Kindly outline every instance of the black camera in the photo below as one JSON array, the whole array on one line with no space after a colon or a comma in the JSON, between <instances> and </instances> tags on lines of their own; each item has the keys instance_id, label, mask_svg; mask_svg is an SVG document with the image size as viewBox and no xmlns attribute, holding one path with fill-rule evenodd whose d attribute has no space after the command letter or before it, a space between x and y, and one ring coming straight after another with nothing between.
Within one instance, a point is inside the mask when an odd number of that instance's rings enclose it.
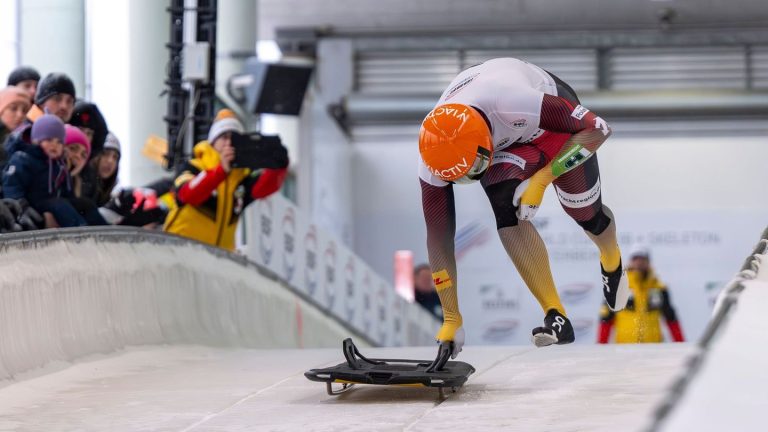
<instances>
[{"instance_id":1,"label":"black camera","mask_svg":"<svg viewBox=\"0 0 768 432\"><path fill-rule=\"evenodd\" d=\"M232 145L235 151L235 158L232 164L232 168L249 168L254 170L265 168L283 168L287 167L289 162L287 150L282 144L280 137L276 135L246 134L232 133Z\"/></svg>"}]
</instances>

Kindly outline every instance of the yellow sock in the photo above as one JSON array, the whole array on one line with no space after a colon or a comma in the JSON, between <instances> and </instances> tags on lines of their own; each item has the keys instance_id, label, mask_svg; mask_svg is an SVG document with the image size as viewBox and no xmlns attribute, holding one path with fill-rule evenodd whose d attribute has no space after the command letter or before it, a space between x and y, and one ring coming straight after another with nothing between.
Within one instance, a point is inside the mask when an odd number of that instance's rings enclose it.
<instances>
[{"instance_id":1,"label":"yellow sock","mask_svg":"<svg viewBox=\"0 0 768 432\"><path fill-rule=\"evenodd\" d=\"M551 272L546 246L531 222L527 221L519 221L517 226L501 228L498 232L503 245L525 283L531 292L540 304L545 313L551 309L555 309L562 314L566 315L565 309L560 300Z\"/></svg>"},{"instance_id":2,"label":"yellow sock","mask_svg":"<svg viewBox=\"0 0 768 432\"><path fill-rule=\"evenodd\" d=\"M456 332L463 324L463 320L459 310L458 302L457 287L448 271L444 269L432 274L433 278L438 296L439 296L443 312L443 325L436 335L436 339L442 341L449 341L454 340Z\"/></svg>"},{"instance_id":3,"label":"yellow sock","mask_svg":"<svg viewBox=\"0 0 768 432\"><path fill-rule=\"evenodd\" d=\"M616 228L614 216L608 207L604 205L603 210L611 219L610 223L603 232L598 235L586 232L589 237L599 249L600 253L600 262L603 268L607 272L611 272L616 270L619 266L621 262L621 254L616 235Z\"/></svg>"}]
</instances>

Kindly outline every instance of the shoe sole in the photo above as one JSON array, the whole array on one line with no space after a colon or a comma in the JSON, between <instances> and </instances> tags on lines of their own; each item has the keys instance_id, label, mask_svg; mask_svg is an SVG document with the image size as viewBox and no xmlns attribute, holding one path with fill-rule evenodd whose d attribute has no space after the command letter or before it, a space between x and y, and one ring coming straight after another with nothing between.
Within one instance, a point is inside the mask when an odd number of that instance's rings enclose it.
<instances>
[{"instance_id":1,"label":"shoe sole","mask_svg":"<svg viewBox=\"0 0 768 432\"><path fill-rule=\"evenodd\" d=\"M559 343L556 336L551 335L547 333L539 333L532 336L531 340L536 347L544 347Z\"/></svg>"},{"instance_id":2,"label":"shoe sole","mask_svg":"<svg viewBox=\"0 0 768 432\"><path fill-rule=\"evenodd\" d=\"M617 312L623 310L626 306L628 302L630 295L630 290L628 284L628 279L625 271L622 276L618 285L615 304L614 307L608 306L613 312Z\"/></svg>"}]
</instances>

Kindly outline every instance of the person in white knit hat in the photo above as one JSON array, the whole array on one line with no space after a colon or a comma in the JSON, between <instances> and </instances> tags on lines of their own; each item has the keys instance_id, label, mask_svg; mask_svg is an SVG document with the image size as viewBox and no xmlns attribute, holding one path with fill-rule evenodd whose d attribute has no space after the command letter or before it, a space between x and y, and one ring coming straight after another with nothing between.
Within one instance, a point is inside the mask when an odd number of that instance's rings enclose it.
<instances>
[{"instance_id":1,"label":"person in white knit hat","mask_svg":"<svg viewBox=\"0 0 768 432\"><path fill-rule=\"evenodd\" d=\"M166 219L164 231L195 239L205 243L233 251L235 246L235 232L239 218L246 206L255 200L264 198L280 189L287 172L288 158L283 147L284 161L279 168L252 169L248 168L233 168L232 164L235 159L235 149L232 144L233 134L244 134L245 128L230 109L222 109L217 115L209 131L208 140L198 143L193 150L194 158L187 162L174 182L178 206L171 211Z\"/></svg>"}]
</instances>

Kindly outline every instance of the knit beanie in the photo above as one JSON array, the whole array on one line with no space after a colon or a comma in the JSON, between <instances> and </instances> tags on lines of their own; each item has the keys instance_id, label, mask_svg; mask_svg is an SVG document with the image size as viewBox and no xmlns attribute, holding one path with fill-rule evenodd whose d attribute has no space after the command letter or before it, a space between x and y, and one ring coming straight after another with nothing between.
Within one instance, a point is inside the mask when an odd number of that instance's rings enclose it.
<instances>
[{"instance_id":1,"label":"knit beanie","mask_svg":"<svg viewBox=\"0 0 768 432\"><path fill-rule=\"evenodd\" d=\"M92 150L94 155L100 152L106 138L108 130L108 126L97 105L93 103L84 101L77 101L74 108L69 124L81 128L88 128L93 130L93 136L91 142Z\"/></svg>"},{"instance_id":2,"label":"knit beanie","mask_svg":"<svg viewBox=\"0 0 768 432\"><path fill-rule=\"evenodd\" d=\"M43 80L39 82L35 98L35 102L39 107L48 99L58 94L67 94L75 98L75 87L71 79L67 75L60 73L49 73Z\"/></svg>"},{"instance_id":3,"label":"knit beanie","mask_svg":"<svg viewBox=\"0 0 768 432\"><path fill-rule=\"evenodd\" d=\"M222 109L217 114L212 125L211 125L208 136L208 143L212 145L215 140L221 135L227 132L234 132L242 134L246 131L243 124L239 121L234 112L228 109Z\"/></svg>"},{"instance_id":4,"label":"knit beanie","mask_svg":"<svg viewBox=\"0 0 768 432\"><path fill-rule=\"evenodd\" d=\"M103 150L113 150L117 152L119 157L121 154L121 147L120 143L118 139L112 132L107 132L106 139L104 145Z\"/></svg>"},{"instance_id":5,"label":"knit beanie","mask_svg":"<svg viewBox=\"0 0 768 432\"><path fill-rule=\"evenodd\" d=\"M28 94L19 88L10 86L0 90L0 115L10 105L15 102L19 102L24 103L27 108L26 110L28 111L31 105Z\"/></svg>"},{"instance_id":6,"label":"knit beanie","mask_svg":"<svg viewBox=\"0 0 768 432\"><path fill-rule=\"evenodd\" d=\"M7 86L15 86L24 81L31 80L39 82L41 77L37 71L33 68L26 66L19 66L10 73L8 77Z\"/></svg>"},{"instance_id":7,"label":"knit beanie","mask_svg":"<svg viewBox=\"0 0 768 432\"><path fill-rule=\"evenodd\" d=\"M48 114L46 114L41 116L32 124L31 135L32 142L36 144L43 140L48 139L59 138L62 143L64 143L66 135L64 124L57 116Z\"/></svg>"},{"instance_id":8,"label":"knit beanie","mask_svg":"<svg viewBox=\"0 0 768 432\"><path fill-rule=\"evenodd\" d=\"M84 146L88 155L90 155L91 150L91 146L90 141L83 131L76 127L68 124L65 124L65 136L64 145L67 146L76 144L80 144Z\"/></svg>"}]
</instances>

